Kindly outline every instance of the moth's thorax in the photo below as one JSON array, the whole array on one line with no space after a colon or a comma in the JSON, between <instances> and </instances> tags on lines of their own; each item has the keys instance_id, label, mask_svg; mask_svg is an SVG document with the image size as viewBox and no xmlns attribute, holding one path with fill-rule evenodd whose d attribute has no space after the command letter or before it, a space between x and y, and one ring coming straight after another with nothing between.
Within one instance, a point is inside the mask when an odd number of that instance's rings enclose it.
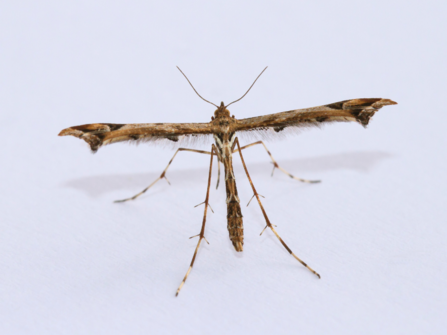
<instances>
[{"instance_id":1,"label":"moth's thorax","mask_svg":"<svg viewBox=\"0 0 447 335\"><path fill-rule=\"evenodd\" d=\"M218 133L227 134L234 132L234 129L233 125L238 121L234 118L234 115L230 117L230 113L229 110L225 108L223 102L222 102L220 107L214 112L214 116L210 119L212 119L211 123L214 125L214 133Z\"/></svg>"}]
</instances>

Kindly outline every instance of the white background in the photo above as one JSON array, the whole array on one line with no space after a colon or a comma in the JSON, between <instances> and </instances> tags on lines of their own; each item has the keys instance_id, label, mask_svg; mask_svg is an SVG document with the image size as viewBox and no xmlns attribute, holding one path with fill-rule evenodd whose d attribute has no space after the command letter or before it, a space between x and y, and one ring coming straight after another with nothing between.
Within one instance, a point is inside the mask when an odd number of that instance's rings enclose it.
<instances>
[{"instance_id":1,"label":"white background","mask_svg":"<svg viewBox=\"0 0 447 335\"><path fill-rule=\"evenodd\" d=\"M446 1L127 1L87 1L1 1L0 10L0 124L2 137L0 175L0 334L443 334L447 325L446 167L446 20ZM199 99L174 66L180 66L206 100L227 103L240 97L266 65L270 67L244 99L229 108L237 119L363 97L391 98L400 104L380 109L366 130L356 124L338 124L303 132L300 136L266 144L280 165L299 177L323 180L321 184L309 185L293 181L277 170L271 179L271 165L263 147L253 147L244 154L258 192L266 196L264 203L268 215L292 250L322 275L321 281L294 260L269 231L258 237L265 224L257 203L245 207L252 193L237 156L234 165L244 214L245 236L244 253L235 253L228 238L224 187L212 188L210 200L215 213L209 215L205 234L210 243L201 245L196 264L178 298L173 297L189 265L197 240L187 239L199 232L204 208L192 208L205 198L209 157L190 153L179 153L167 175L172 185L162 181L137 201L120 205L111 202L137 193L160 175L174 151L147 145L116 144L91 155L86 143L71 137L56 137L61 128L87 123L208 122L215 108Z\"/></svg>"}]
</instances>

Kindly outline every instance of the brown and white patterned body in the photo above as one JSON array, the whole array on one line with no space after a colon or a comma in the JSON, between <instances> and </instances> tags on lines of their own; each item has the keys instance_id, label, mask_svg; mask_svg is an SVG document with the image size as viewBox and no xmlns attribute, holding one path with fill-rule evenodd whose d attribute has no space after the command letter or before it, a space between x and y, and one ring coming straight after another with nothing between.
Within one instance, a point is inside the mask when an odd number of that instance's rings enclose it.
<instances>
[{"instance_id":1,"label":"brown and white patterned body","mask_svg":"<svg viewBox=\"0 0 447 335\"><path fill-rule=\"evenodd\" d=\"M236 136L235 132L231 131L234 123L238 122L233 118L231 118L228 110L222 104L220 108L215 111L215 116L212 121L217 131L214 134L215 143L218 149L219 159L224 164L226 193L227 215L227 228L229 232L229 236L236 251L240 252L243 251L243 218L240 205L240 201L237 190L236 181L233 168L232 155L233 147Z\"/></svg>"},{"instance_id":2,"label":"brown and white patterned body","mask_svg":"<svg viewBox=\"0 0 447 335\"><path fill-rule=\"evenodd\" d=\"M230 240L231 240L236 251L243 251L243 218L241 210L233 168L232 161L232 147L235 137L235 133L223 134L222 139L218 135L214 135L218 151L219 149L220 159L224 166L225 176L226 197L227 211L227 227L229 231Z\"/></svg>"}]
</instances>

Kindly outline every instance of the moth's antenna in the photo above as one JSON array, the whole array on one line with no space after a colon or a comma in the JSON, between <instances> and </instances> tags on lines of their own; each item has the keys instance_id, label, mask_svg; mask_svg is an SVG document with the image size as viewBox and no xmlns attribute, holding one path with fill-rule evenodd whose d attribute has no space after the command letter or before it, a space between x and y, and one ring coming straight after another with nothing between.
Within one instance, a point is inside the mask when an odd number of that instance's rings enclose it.
<instances>
[{"instance_id":1,"label":"moth's antenna","mask_svg":"<svg viewBox=\"0 0 447 335\"><path fill-rule=\"evenodd\" d=\"M203 98L196 90L192 84L187 77L179 67L177 65L177 67L179 70L183 75L191 86L195 92L200 98L209 103L213 105L218 108L220 108L217 105Z\"/></svg>"},{"instance_id":2,"label":"moth's antenna","mask_svg":"<svg viewBox=\"0 0 447 335\"><path fill-rule=\"evenodd\" d=\"M239 101L240 100L245 97L250 90L254 85L259 78L267 68L268 67L267 65L264 69L258 76L250 87L244 95L240 98L239 99L232 102L225 107L227 107L232 104Z\"/></svg>"}]
</instances>

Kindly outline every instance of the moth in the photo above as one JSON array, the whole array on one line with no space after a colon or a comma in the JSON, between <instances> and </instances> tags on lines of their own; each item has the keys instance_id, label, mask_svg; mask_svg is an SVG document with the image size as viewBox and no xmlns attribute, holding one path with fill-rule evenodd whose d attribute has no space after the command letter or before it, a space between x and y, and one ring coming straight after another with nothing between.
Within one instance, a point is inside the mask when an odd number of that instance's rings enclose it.
<instances>
[{"instance_id":1,"label":"moth","mask_svg":"<svg viewBox=\"0 0 447 335\"><path fill-rule=\"evenodd\" d=\"M179 151L185 151L210 155L210 162L206 195L203 204L205 205L201 229L199 235L193 236L199 238L189 267L176 293L178 295L186 280L194 264L199 247L205 236L205 228L209 199L213 160L217 156L218 172L217 188L220 180L220 162L224 166L227 212L227 226L232 244L237 252L242 252L244 242L243 219L233 166L233 154L238 154L253 191L253 196L250 201L255 197L266 222L266 226L260 235L269 228L288 252L305 267L320 279L320 275L294 254L277 232L269 219L260 199L261 195L257 191L252 181L243 157L242 150L257 145L263 145L274 165L273 170L277 168L293 179L308 183L315 183L320 182L298 178L289 173L278 165L262 140L243 146L239 142L238 135L251 134L262 139L309 127L319 127L324 124L338 122L356 122L365 127L376 112L384 106L398 104L392 100L379 98L366 98L346 100L316 107L292 110L273 114L242 119L235 118L227 108L232 104L242 99L248 93L267 67L262 71L242 97L226 105L222 102L219 106L203 98L196 90L184 73L177 67L200 98L216 107L210 122L200 123L158 123L124 124L100 123L88 124L66 128L60 132L58 136L66 136L70 135L85 140L94 153L103 146L119 142L181 142L194 140L201 137L212 136L214 140L210 151L204 151L179 147L165 169L155 181L139 193L130 198L116 201L123 202L135 199L145 192L161 179L166 179L166 173L173 160Z\"/></svg>"}]
</instances>

